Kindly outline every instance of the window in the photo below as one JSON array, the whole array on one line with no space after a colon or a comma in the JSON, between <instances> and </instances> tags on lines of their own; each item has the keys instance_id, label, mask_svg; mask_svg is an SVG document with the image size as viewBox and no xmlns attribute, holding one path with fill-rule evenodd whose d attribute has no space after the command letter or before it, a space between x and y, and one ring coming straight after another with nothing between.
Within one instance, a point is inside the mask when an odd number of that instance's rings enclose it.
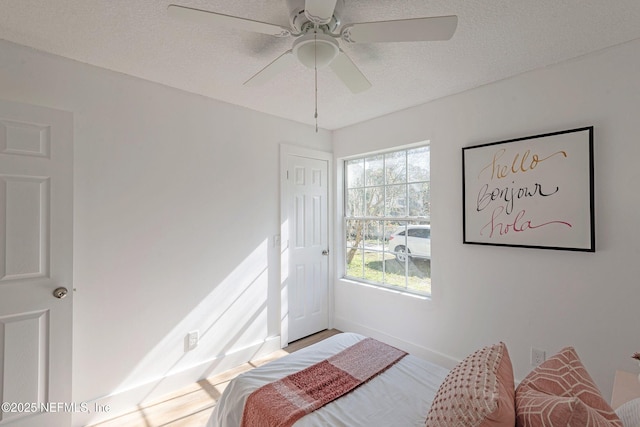
<instances>
[{"instance_id":1,"label":"window","mask_svg":"<svg viewBox=\"0 0 640 427\"><path fill-rule=\"evenodd\" d=\"M371 284L388 287L414 293L430 295L431 290L430 201L430 146L421 147L352 159L345 161L345 201L344 224L346 248L345 254L346 260L345 277Z\"/></svg>"}]
</instances>

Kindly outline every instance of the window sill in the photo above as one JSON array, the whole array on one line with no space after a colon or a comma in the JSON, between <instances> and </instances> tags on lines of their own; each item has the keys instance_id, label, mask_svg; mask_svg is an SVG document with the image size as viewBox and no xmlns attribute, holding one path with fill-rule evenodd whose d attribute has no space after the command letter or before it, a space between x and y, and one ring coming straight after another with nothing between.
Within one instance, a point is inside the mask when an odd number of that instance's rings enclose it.
<instances>
[{"instance_id":1,"label":"window sill","mask_svg":"<svg viewBox=\"0 0 640 427\"><path fill-rule=\"evenodd\" d=\"M383 286L371 284L364 282L342 277L338 279L338 282L341 283L360 286L374 290L408 297L413 298L417 300L424 301L431 301L432 297L429 295L423 295Z\"/></svg>"}]
</instances>

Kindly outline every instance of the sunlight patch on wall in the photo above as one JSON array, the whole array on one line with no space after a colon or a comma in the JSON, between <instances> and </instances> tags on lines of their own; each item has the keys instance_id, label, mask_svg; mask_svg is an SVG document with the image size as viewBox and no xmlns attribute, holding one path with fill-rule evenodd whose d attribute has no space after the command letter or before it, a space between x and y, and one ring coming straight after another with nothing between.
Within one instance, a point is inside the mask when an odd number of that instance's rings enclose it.
<instances>
[{"instance_id":1,"label":"sunlight patch on wall","mask_svg":"<svg viewBox=\"0 0 640 427\"><path fill-rule=\"evenodd\" d=\"M112 395L134 388L156 382L160 383L167 377L224 356L228 352L262 343L267 335L268 287L268 240L264 239L221 283L211 283L212 291L147 354L120 385L113 391ZM186 351L185 339L190 331L198 331L198 343L192 350Z\"/></svg>"}]
</instances>

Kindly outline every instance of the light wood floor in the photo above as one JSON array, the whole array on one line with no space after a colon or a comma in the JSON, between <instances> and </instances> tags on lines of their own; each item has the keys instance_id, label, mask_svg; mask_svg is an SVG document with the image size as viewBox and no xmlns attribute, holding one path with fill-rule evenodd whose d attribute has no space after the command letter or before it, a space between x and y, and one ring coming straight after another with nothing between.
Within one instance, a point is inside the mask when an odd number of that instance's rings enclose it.
<instances>
[{"instance_id":1,"label":"light wood floor","mask_svg":"<svg viewBox=\"0 0 640 427\"><path fill-rule=\"evenodd\" d=\"M178 427L200 427L205 425L213 410L218 399L231 379L240 374L268 362L279 358L341 332L334 329L324 331L291 343L285 348L260 359L246 363L236 368L204 380L150 403L140 406L138 410L95 425L92 427L161 427L165 426Z\"/></svg>"}]
</instances>

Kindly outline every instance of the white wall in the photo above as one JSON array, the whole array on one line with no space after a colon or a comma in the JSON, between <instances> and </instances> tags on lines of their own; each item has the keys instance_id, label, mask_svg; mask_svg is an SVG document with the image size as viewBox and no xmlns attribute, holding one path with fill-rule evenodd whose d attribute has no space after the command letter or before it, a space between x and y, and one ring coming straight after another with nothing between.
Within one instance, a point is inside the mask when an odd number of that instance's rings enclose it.
<instances>
[{"instance_id":1,"label":"white wall","mask_svg":"<svg viewBox=\"0 0 640 427\"><path fill-rule=\"evenodd\" d=\"M332 135L324 130L316 134L313 128L119 74L0 41L0 98L71 111L74 115L75 150L74 279L75 294L74 329L74 400L112 404L111 416L153 394L159 394L249 359L258 352L280 348L279 252L273 248L273 236L279 233L279 147L282 142L330 152ZM195 351L184 353L184 335L197 328L202 340ZM93 419L79 415L74 424L83 425Z\"/></svg>"},{"instance_id":2,"label":"white wall","mask_svg":"<svg viewBox=\"0 0 640 427\"><path fill-rule=\"evenodd\" d=\"M529 354L531 346L546 350L549 356L565 346L573 345L606 397L610 396L615 369L637 372L638 368L629 356L640 348L637 329L640 324L640 225L640 193L637 188L640 181L640 127L638 119L640 110L640 40L581 58L535 71L334 132L334 156L338 158L425 140L431 140L433 300L416 299L339 280L335 284L335 326L340 329L358 331L393 340L416 351L434 355L440 354L458 360L481 346L501 341L506 342L512 358L517 379L521 379L530 371ZM578 127L595 125L596 253L462 245L461 147Z\"/></svg>"}]
</instances>

